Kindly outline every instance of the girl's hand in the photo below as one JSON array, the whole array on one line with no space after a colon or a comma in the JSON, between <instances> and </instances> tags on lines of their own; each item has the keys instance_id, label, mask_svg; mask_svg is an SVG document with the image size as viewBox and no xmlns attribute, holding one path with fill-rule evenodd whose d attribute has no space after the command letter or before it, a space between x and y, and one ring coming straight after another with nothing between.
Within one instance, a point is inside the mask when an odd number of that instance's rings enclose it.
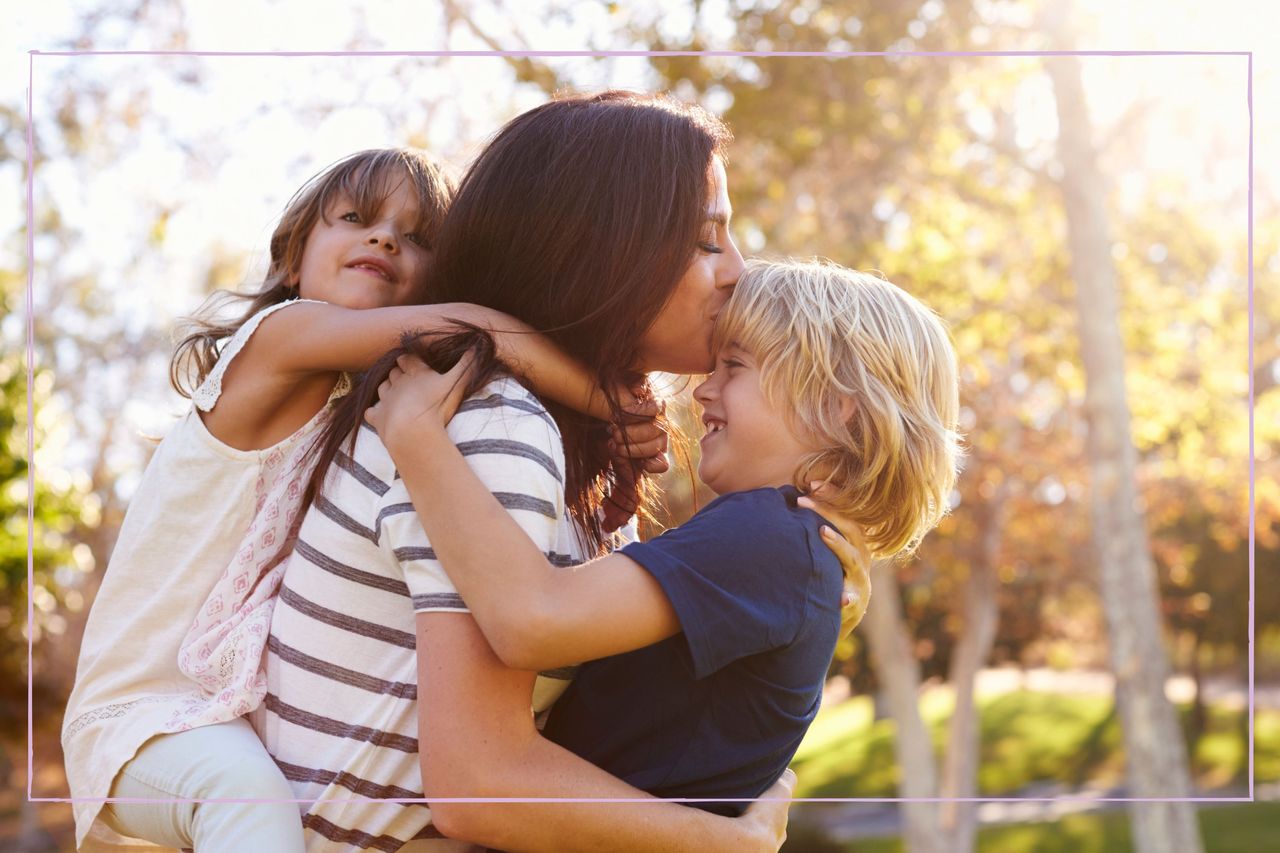
<instances>
[{"instance_id":1,"label":"girl's hand","mask_svg":"<svg viewBox=\"0 0 1280 853\"><path fill-rule=\"evenodd\" d=\"M626 460L636 460L645 473L661 473L670 468L665 456L668 446L668 436L665 424L665 402L659 402L651 398L633 397L633 401L625 406L623 420L609 426L608 448L615 459Z\"/></svg>"},{"instance_id":2,"label":"girl's hand","mask_svg":"<svg viewBox=\"0 0 1280 853\"><path fill-rule=\"evenodd\" d=\"M602 527L607 532L612 532L628 522L638 509L641 479L644 475L662 473L670 468L666 456L668 438L664 423L665 405L646 395L644 388L634 390L628 389L624 397L628 401L624 408L624 420L609 427L608 450L611 456L612 485L603 505Z\"/></svg>"},{"instance_id":3,"label":"girl's hand","mask_svg":"<svg viewBox=\"0 0 1280 853\"><path fill-rule=\"evenodd\" d=\"M412 441L431 430L442 432L459 407L474 363L471 354L467 352L448 373L439 374L417 357L409 354L402 355L378 389L378 402L367 410L365 417L388 447L399 441Z\"/></svg>"},{"instance_id":4,"label":"girl's hand","mask_svg":"<svg viewBox=\"0 0 1280 853\"><path fill-rule=\"evenodd\" d=\"M748 822L753 833L759 843L751 848L775 853L786 840L786 829L789 810L797 778L795 773L789 767L776 782L755 802L747 809L739 819Z\"/></svg>"},{"instance_id":5,"label":"girl's hand","mask_svg":"<svg viewBox=\"0 0 1280 853\"><path fill-rule=\"evenodd\" d=\"M822 491L826 486L812 483L810 496L802 496L797 500L798 505L814 510L839 530L839 535L829 527L822 527L823 541L840 560L845 576L845 588L841 606L842 612L840 638L844 638L859 624L865 614L871 595L870 571L871 565L871 555L860 527L856 522L837 514L828 505L821 503Z\"/></svg>"}]
</instances>

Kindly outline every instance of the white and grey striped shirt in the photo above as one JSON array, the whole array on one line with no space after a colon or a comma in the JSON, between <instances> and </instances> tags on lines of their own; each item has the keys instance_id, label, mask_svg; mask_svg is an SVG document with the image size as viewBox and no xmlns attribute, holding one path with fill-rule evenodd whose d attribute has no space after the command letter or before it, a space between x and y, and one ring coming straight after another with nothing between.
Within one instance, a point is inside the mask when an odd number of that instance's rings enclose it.
<instances>
[{"instance_id":1,"label":"white and grey striped shirt","mask_svg":"<svg viewBox=\"0 0 1280 853\"><path fill-rule=\"evenodd\" d=\"M253 722L300 799L331 800L302 806L309 850L396 850L409 839L433 837L428 808L421 804L379 803L375 798L422 798L417 749L417 655L415 645L415 612L467 610L431 549L391 459L371 426L361 427L353 456L339 455L322 493L306 516L285 573L270 633L266 665L269 691ZM514 380L503 377L463 403L447 431L480 478L553 562L569 566L583 560L583 546L565 511L563 450L557 426L540 402ZM534 711L550 705L567 684L567 672L544 673L535 689Z\"/></svg>"}]
</instances>

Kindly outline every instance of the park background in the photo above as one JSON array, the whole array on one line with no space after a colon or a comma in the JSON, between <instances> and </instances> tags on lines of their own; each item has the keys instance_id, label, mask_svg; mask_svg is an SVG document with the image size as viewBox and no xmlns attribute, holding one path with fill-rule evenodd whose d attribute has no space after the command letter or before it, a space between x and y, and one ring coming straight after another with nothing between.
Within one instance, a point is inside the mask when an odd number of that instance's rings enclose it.
<instances>
[{"instance_id":1,"label":"park background","mask_svg":"<svg viewBox=\"0 0 1280 853\"><path fill-rule=\"evenodd\" d=\"M420 144L462 169L498 125L562 88L666 89L724 115L736 135L729 168L735 235L744 254L817 255L882 273L935 307L950 324L961 361L967 457L949 516L910 562L877 568L869 617L837 655L823 713L797 757L801 796L1043 798L978 804L797 804L787 850L852 850L1197 849L1183 829L1192 809L1148 804L1128 811L1086 798L1138 796L1275 797L1280 777L1280 496L1275 475L1280 438L1280 310L1273 286L1280 258L1275 171L1274 60L1254 57L1254 376L1249 376L1249 57L1239 56L954 57L909 52L1089 50L1251 50L1278 17L1259 3L1049 3L1006 0L736 0L624 3L376 2L321 11L307 3L82 2L24 7L0 39L7 73L0 97L0 292L5 316L0 326L1 732L0 840L6 849L69 850L69 806L26 802L27 748L34 754L33 796L67 796L57 736L83 622L153 442L183 409L165 373L174 321L216 287L252 287L265 266L266 239L288 196L311 174L359 147ZM892 52L881 57L34 56L31 50L174 51L808 50ZM1134 528L1089 487L1108 461L1088 436L1104 414L1086 389L1123 387L1131 417L1115 458L1132 466ZM1204 850L1260 850L1280 808L1264 803L1199 809ZM32 74L34 383L25 374L27 72ZM1250 462L1256 474L1256 715L1249 713ZM668 518L687 518L696 499L678 464L666 481ZM1174 703L1166 719L1148 684L1113 656L1119 635L1142 673L1170 672L1154 690ZM27 589L27 464L34 468L34 585ZM1080 340L1111 329L1124 346L1122 362ZM1139 716L1126 726L1117 712L1116 668ZM1081 284L1113 283L1117 301L1075 299ZM1136 530L1140 546L1119 561L1098 556ZM35 458L27 459L27 393L33 397ZM1127 776L1145 732L1158 748Z\"/></svg>"}]
</instances>

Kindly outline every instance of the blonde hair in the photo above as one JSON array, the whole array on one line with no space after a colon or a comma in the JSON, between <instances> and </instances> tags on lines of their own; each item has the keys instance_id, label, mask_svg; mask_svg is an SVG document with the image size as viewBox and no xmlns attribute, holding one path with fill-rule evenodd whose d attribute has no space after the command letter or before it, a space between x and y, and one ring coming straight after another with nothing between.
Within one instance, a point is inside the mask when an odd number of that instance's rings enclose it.
<instances>
[{"instance_id":1,"label":"blonde hair","mask_svg":"<svg viewBox=\"0 0 1280 853\"><path fill-rule=\"evenodd\" d=\"M442 167L424 151L411 148L365 149L342 159L308 180L291 198L269 241L270 261L264 281L256 292L215 291L195 315L184 318L183 327L190 330L177 345L170 364L170 383L183 397L190 397L218 361L218 342L233 335L247 320L269 306L297 297L297 276L308 236L318 220L328 221L329 207L338 196L345 195L365 218L372 217L401 180L407 178L418 199L418 215L413 230L428 248L433 245L455 191L455 182ZM236 302L248 303L238 318L222 323L216 317L225 305Z\"/></svg>"},{"instance_id":2,"label":"blonde hair","mask_svg":"<svg viewBox=\"0 0 1280 853\"><path fill-rule=\"evenodd\" d=\"M794 475L795 486L805 492L815 479L831 484L825 501L841 514L860 523L872 556L883 558L913 550L947 510L960 456L958 380L955 354L944 325L931 309L888 281L823 260L750 261L715 328L715 349L731 343L755 357L759 365L762 392L769 403L784 413L794 432L821 448L805 456Z\"/></svg>"}]
</instances>

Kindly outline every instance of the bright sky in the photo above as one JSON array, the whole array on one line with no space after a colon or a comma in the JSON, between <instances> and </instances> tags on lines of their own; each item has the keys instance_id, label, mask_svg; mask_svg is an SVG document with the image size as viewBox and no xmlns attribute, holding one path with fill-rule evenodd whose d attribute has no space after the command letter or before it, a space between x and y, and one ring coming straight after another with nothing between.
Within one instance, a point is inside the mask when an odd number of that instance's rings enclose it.
<instances>
[{"instance_id":1,"label":"bright sky","mask_svg":"<svg viewBox=\"0 0 1280 853\"><path fill-rule=\"evenodd\" d=\"M412 138L462 167L488 132L538 99L512 88L508 66L498 57L456 57L442 63L400 58L174 58L170 57L36 57L34 83L37 130L47 130L59 98L58 81L137 80L140 93L138 122L119 143L124 156L90 158L87 169L57 155L53 133L41 138L53 159L43 168L41 191L85 241L57 260L59 274L95 271L122 314L138 325L160 327L195 307L208 258L218 252L253 253L259 265L245 272L243 282L255 281L270 230L285 201L304 179L335 159L360 148L403 144ZM1134 103L1150 103L1144 171L1184 175L1196 191L1239 206L1242 235L1247 146L1246 77L1243 57L1085 58L1085 80L1096 129L1108 127ZM376 0L346 14L317 14L312 3L231 0L183 7L188 50L485 49L489 46L462 31L445 45L442 18L435 4ZM1248 50L1280 24L1280 8L1238 0L1110 3L1104 0L1075 3L1082 47L1094 49ZM476 13L477 23L504 42L514 26L538 49L580 49L590 43L618 45L608 35L629 14L651 14L673 35L689 28L691 3L666 0L641 13L619 3L612 17L605 4L579 4L572 17L545 14L533 3L513 3L511 13ZM17 24L0 32L5 104L24 108L29 49L52 48L76 30L76 17L89 3L17 5ZM1274 174L1268 170L1280 138L1274 116L1276 61L1264 52L1254 59L1254 100L1259 188L1275 210ZM644 60L619 58L605 62L559 60L585 86L649 87ZM1026 86L1017 107L1021 131L1029 140L1051 138L1056 125L1051 94L1042 82ZM129 416L138 430L156 431L176 402L158 375L155 390L136 393ZM704 30L712 47L731 30L721 1L703 3ZM146 29L121 30L105 40L128 49L156 49ZM22 203L0 206L0 230L13 235L26 219ZM172 210L162 241L148 247L144 239L158 209ZM0 163L0 179L16 198L25 198L20 169ZM4 323L6 341L20 340L18 317ZM183 74L194 68L202 77L199 89L183 83ZM1142 176L1120 176L1120 189L1135 189ZM112 90L117 99L129 96L128 85ZM4 265L19 267L21 254Z\"/></svg>"}]
</instances>

